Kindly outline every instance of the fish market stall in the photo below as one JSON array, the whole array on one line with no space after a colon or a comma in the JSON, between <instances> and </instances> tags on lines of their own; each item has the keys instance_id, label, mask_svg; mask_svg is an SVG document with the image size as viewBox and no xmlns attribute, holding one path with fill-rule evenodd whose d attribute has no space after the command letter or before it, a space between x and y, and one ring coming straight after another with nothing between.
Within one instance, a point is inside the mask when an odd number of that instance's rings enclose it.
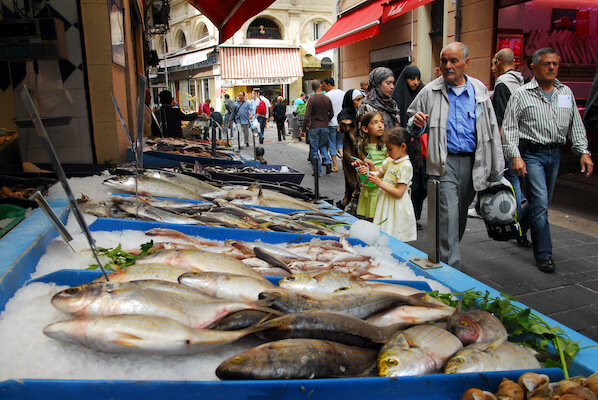
<instances>
[{"instance_id":1,"label":"fish market stall","mask_svg":"<svg viewBox=\"0 0 598 400\"><path fill-rule=\"evenodd\" d=\"M457 374L437 374L399 378L363 377L323 379L253 380L218 381L214 374L216 365L223 360L257 344L253 338L247 337L232 345L193 356L126 355L103 353L73 345L67 345L43 336L41 332L45 325L65 317L49 303L50 297L64 288L89 281L89 274L99 275L99 271L79 271L84 277L71 269L87 267L81 264L85 246L81 235L77 235L71 245L79 252L73 253L57 237L57 232L38 209L0 242L0 249L5 255L0 272L0 305L3 311L0 321L1 352L11 361L6 362L0 380L0 397L4 399L31 398L62 399L66 396L82 396L93 399L113 398L120 399L148 396L188 399L200 397L217 399L246 398L322 399L361 398L400 398L459 399L465 390L471 387L494 390L504 376L516 381L522 371L511 371ZM151 228L176 228L179 232L212 241L231 239L275 244L329 239L325 237L292 233L268 232L99 218L89 226L100 246L112 246L119 243L131 248L146 240L144 232ZM373 254L387 253L412 275L401 279L415 286L426 284L432 289L443 291L458 291L473 288L494 292L491 288L447 266L439 269L422 270L407 261L424 254L397 240L386 235L378 245L368 246L358 239L349 238L350 244ZM571 374L589 375L598 369L598 351L595 343L571 330L562 327L572 339L580 342L582 349L570 367ZM8 322L18 330L23 322L44 344L31 339L21 349L19 344L29 333L7 329L1 320L16 309L20 312ZM61 356L85 373L60 376ZM50 203L62 220L66 221L68 213L65 201L55 200ZM547 368L536 372L548 375L552 381L563 378L561 369ZM72 221L66 226L74 231ZM60 275L52 274L58 270L64 270ZM350 222L352 217L342 216Z\"/></svg>"}]
</instances>

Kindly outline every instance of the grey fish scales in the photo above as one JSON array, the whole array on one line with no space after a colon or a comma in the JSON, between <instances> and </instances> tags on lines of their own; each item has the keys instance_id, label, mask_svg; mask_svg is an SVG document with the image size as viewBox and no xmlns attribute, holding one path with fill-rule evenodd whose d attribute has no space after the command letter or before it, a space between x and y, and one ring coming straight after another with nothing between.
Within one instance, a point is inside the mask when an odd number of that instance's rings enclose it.
<instances>
[{"instance_id":1,"label":"grey fish scales","mask_svg":"<svg viewBox=\"0 0 598 400\"><path fill-rule=\"evenodd\" d=\"M359 376L368 372L373 366L375 362L377 351L372 349L364 349L323 340L309 339L287 339L265 344L236 355L222 362L216 370L216 375L221 379L308 379L317 378Z\"/></svg>"}]
</instances>

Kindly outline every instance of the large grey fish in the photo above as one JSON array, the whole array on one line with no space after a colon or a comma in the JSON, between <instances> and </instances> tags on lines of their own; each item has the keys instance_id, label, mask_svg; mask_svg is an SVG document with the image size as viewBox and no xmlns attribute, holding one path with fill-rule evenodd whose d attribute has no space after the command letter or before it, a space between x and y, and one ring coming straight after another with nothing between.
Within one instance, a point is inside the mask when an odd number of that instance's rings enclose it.
<instances>
[{"instance_id":1,"label":"large grey fish","mask_svg":"<svg viewBox=\"0 0 598 400\"><path fill-rule=\"evenodd\" d=\"M327 311L306 311L301 313L285 315L268 320L259 324L258 336L266 340L276 340L292 338L306 338L328 340L353 346L373 348L378 348L391 337L394 332L401 327L396 325L392 327L382 329L355 317L339 313Z\"/></svg>"},{"instance_id":2,"label":"large grey fish","mask_svg":"<svg viewBox=\"0 0 598 400\"><path fill-rule=\"evenodd\" d=\"M257 301L260 293L266 290L277 288L270 281L263 279L257 279L253 277L245 275L238 275L211 271L213 272L192 272L184 273L178 278L178 282L184 285L203 292L221 299L251 301Z\"/></svg>"},{"instance_id":3,"label":"large grey fish","mask_svg":"<svg viewBox=\"0 0 598 400\"><path fill-rule=\"evenodd\" d=\"M317 378L362 376L369 373L373 369L376 360L377 350L360 348L323 340L309 339L286 339L265 344L238 354L222 362L216 370L216 376L223 380L254 379L310 379Z\"/></svg>"},{"instance_id":4,"label":"large grey fish","mask_svg":"<svg viewBox=\"0 0 598 400\"><path fill-rule=\"evenodd\" d=\"M449 359L444 369L444 373L458 373L481 372L494 371L539 369L541 366L531 349L511 342L498 340L493 343L472 343L455 354Z\"/></svg>"},{"instance_id":5,"label":"large grey fish","mask_svg":"<svg viewBox=\"0 0 598 400\"><path fill-rule=\"evenodd\" d=\"M133 216L138 216L153 221L186 225L203 225L201 221L184 215L180 215L160 208L150 206L143 203L138 204L133 201L119 199L113 201L115 205Z\"/></svg>"},{"instance_id":6,"label":"large grey fish","mask_svg":"<svg viewBox=\"0 0 598 400\"><path fill-rule=\"evenodd\" d=\"M421 375L435 372L441 370L449 358L463 347L461 341L455 336L446 330L433 325L418 325L398 332L381 348L377 362L379 375L388 377Z\"/></svg>"},{"instance_id":7,"label":"large grey fish","mask_svg":"<svg viewBox=\"0 0 598 400\"><path fill-rule=\"evenodd\" d=\"M98 351L114 353L127 354L186 355L207 351L222 345L235 341L252 332L252 329L229 332L205 329L195 329L172 319L163 317L143 315L114 315L102 317L86 317L57 322L46 326L43 331L45 335L60 341L79 344Z\"/></svg>"},{"instance_id":8,"label":"large grey fish","mask_svg":"<svg viewBox=\"0 0 598 400\"><path fill-rule=\"evenodd\" d=\"M212 271L251 276L258 279L266 280L263 276L252 269L237 259L229 255L199 250L185 249L181 250L169 250L159 251L146 256L141 257L136 260L136 264L145 264L166 263L180 268L184 268L190 271L205 272Z\"/></svg>"},{"instance_id":9,"label":"large grey fish","mask_svg":"<svg viewBox=\"0 0 598 400\"><path fill-rule=\"evenodd\" d=\"M191 176L171 171L152 169L147 169L142 172L142 175L161 180L165 180L177 185L184 187L193 192L200 197L204 193L210 192L218 189L218 188L206 182Z\"/></svg>"},{"instance_id":10,"label":"large grey fish","mask_svg":"<svg viewBox=\"0 0 598 400\"><path fill-rule=\"evenodd\" d=\"M121 176L107 179L102 184L118 190L131 193L137 193L144 196L163 197L177 198L197 200L204 200L201 196L189 190L184 187L165 180L144 176L137 177L137 182L135 176Z\"/></svg>"},{"instance_id":11,"label":"large grey fish","mask_svg":"<svg viewBox=\"0 0 598 400\"><path fill-rule=\"evenodd\" d=\"M493 342L499 339L506 339L508 335L506 329L500 320L489 312L479 309L463 310L460 303L455 313L448 318L449 330L457 336L466 345L476 342Z\"/></svg>"},{"instance_id":12,"label":"large grey fish","mask_svg":"<svg viewBox=\"0 0 598 400\"><path fill-rule=\"evenodd\" d=\"M189 271L183 269L174 267L168 264L134 264L130 266L108 274L109 282L125 282L141 280L157 280L177 283L179 276ZM94 280L94 282L106 282L104 275Z\"/></svg>"},{"instance_id":13,"label":"large grey fish","mask_svg":"<svg viewBox=\"0 0 598 400\"><path fill-rule=\"evenodd\" d=\"M422 305L431 306L426 301L422 301L420 295L404 296L390 293L380 292L363 293L359 297L352 294L334 294L330 295L320 294L307 294L279 289L265 291L259 294L259 298L267 301L267 304L271 307L287 313L297 313L310 310L322 310L335 311L363 319L367 318L393 306L403 304Z\"/></svg>"},{"instance_id":14,"label":"large grey fish","mask_svg":"<svg viewBox=\"0 0 598 400\"><path fill-rule=\"evenodd\" d=\"M209 326L230 313L245 309L265 309L252 302L239 302L223 301L179 284L149 280L118 283L106 282L83 285L66 289L53 296L52 303L57 309L75 316L100 316L130 314L139 314L165 317L174 319L186 325L199 329Z\"/></svg>"}]
</instances>

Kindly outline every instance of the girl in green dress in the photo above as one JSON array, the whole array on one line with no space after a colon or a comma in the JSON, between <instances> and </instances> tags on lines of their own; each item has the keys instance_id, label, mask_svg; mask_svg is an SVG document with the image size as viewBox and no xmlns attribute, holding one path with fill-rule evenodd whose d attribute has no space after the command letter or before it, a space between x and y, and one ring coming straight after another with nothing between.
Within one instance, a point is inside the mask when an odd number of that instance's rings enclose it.
<instances>
[{"instance_id":1,"label":"girl in green dress","mask_svg":"<svg viewBox=\"0 0 598 400\"><path fill-rule=\"evenodd\" d=\"M356 166L363 164L363 160L370 159L378 169L386 157L386 148L382 139L385 127L381 113L373 111L364 114L360 122L361 128L362 139L358 147L359 160L352 164ZM361 182L361 189L357 209L357 216L371 221L375 214L378 192L378 186L367 181L367 174L364 175L359 175Z\"/></svg>"}]
</instances>

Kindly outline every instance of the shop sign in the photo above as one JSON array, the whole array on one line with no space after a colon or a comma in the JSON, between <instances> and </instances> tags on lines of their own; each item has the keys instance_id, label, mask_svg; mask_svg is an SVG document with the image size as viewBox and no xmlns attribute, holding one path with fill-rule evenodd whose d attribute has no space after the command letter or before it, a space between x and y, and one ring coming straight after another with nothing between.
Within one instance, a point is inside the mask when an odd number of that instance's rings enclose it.
<instances>
[{"instance_id":1,"label":"shop sign","mask_svg":"<svg viewBox=\"0 0 598 400\"><path fill-rule=\"evenodd\" d=\"M272 85L291 84L299 78L297 77L275 77L271 78L230 78L222 79L222 86L245 86L268 85Z\"/></svg>"},{"instance_id":2,"label":"shop sign","mask_svg":"<svg viewBox=\"0 0 598 400\"><path fill-rule=\"evenodd\" d=\"M433 0L403 0L393 3L384 5L383 10L382 19L382 23L386 22L418 7L427 4Z\"/></svg>"}]
</instances>

